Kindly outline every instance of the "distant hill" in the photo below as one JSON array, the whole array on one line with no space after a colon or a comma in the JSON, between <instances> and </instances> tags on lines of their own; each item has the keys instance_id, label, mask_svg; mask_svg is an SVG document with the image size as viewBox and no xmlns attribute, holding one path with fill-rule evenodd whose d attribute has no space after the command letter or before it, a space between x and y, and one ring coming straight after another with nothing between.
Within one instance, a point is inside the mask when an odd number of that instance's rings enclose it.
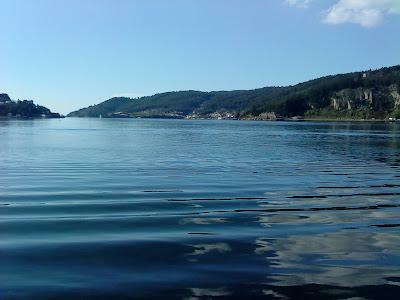
<instances>
[{"instance_id":1,"label":"distant hill","mask_svg":"<svg viewBox=\"0 0 400 300\"><path fill-rule=\"evenodd\" d=\"M273 116L291 117L300 115L310 118L351 118L366 119L377 118L382 119L391 116L400 117L400 65L388 68L328 76L287 87L268 87L245 91L231 91L209 92L191 91L169 92L134 99L123 97L112 98L99 104L72 112L67 116L74 117L168 117L189 117L193 115L200 117L235 116L235 117L261 119Z\"/></svg>"},{"instance_id":2,"label":"distant hill","mask_svg":"<svg viewBox=\"0 0 400 300\"><path fill-rule=\"evenodd\" d=\"M273 92L281 88L266 88L249 91L211 92L190 91L170 92L159 94L153 96L134 99L122 97L112 98L99 104L70 113L68 116L77 117L99 117L99 115L106 116L118 112L132 113L138 116L157 116L178 115L183 116L194 112L201 115L204 115L223 110L239 112L244 111L248 108L249 101L260 101Z\"/></svg>"},{"instance_id":3,"label":"distant hill","mask_svg":"<svg viewBox=\"0 0 400 300\"><path fill-rule=\"evenodd\" d=\"M26 100L20 101L22 100L15 101L11 100L8 94L2 93L0 96L0 117L22 117L33 118L37 117L54 118L61 118L60 114L56 113L53 113L46 107L34 104L32 100Z\"/></svg>"}]
</instances>

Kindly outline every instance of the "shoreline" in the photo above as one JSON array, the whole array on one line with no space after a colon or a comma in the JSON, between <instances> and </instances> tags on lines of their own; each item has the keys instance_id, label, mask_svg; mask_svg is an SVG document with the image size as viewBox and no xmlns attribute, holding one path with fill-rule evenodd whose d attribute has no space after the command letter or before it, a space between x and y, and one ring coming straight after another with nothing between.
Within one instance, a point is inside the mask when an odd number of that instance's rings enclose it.
<instances>
[{"instance_id":1,"label":"shoreline","mask_svg":"<svg viewBox=\"0 0 400 300\"><path fill-rule=\"evenodd\" d=\"M330 119L326 118L305 118L300 120L296 120L287 118L277 119L279 120L268 119L246 118L239 118L239 120L261 121L276 122L283 122L281 121L290 122L316 122L314 121L321 122L353 122L380 123L395 123L400 122L400 120L395 121L391 121L384 119L354 119L334 118Z\"/></svg>"},{"instance_id":2,"label":"shoreline","mask_svg":"<svg viewBox=\"0 0 400 300\"><path fill-rule=\"evenodd\" d=\"M224 119L210 118L192 118L188 119L182 118L174 118L152 117L141 117L109 118L103 118L106 119L170 119L193 120L204 120L235 121L255 121L278 122L335 122L346 122L369 123L400 123L400 120L392 121L385 119L348 119L338 118L334 119L320 118L322 119L314 118L307 118L299 120L295 120L287 118L284 118L276 120L269 119L249 118ZM67 116L63 118L89 118L98 119L98 117L77 117L71 116L69 117ZM10 119L24 119L22 118L7 118ZM2 119L7 119L6 117Z\"/></svg>"}]
</instances>

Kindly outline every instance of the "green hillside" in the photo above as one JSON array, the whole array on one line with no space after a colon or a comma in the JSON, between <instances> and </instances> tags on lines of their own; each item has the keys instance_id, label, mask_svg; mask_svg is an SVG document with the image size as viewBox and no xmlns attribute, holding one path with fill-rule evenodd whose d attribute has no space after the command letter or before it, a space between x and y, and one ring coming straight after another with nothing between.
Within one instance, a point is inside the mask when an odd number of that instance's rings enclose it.
<instances>
[{"instance_id":1,"label":"green hillside","mask_svg":"<svg viewBox=\"0 0 400 300\"><path fill-rule=\"evenodd\" d=\"M185 115L195 112L200 115L204 115L223 110L232 111L239 113L247 110L249 102L253 102L262 101L265 97L282 88L265 88L249 91L235 91L207 92L191 91L169 92L141 98L137 99L133 99L124 97L112 98L99 104L70 113L68 116L77 117L99 117L99 115L106 116L118 112L135 113L139 116L161 116L174 113L174 114Z\"/></svg>"},{"instance_id":2,"label":"green hillside","mask_svg":"<svg viewBox=\"0 0 400 300\"><path fill-rule=\"evenodd\" d=\"M40 117L51 118L60 118L60 115L57 113L53 113L46 107L34 104L32 100L26 100L20 101L22 100L15 101L11 100L8 94L2 93L0 96L0 117L6 117L8 118L13 117L36 118Z\"/></svg>"},{"instance_id":3,"label":"green hillside","mask_svg":"<svg viewBox=\"0 0 400 300\"><path fill-rule=\"evenodd\" d=\"M245 91L231 91L209 92L191 91L169 92L136 99L126 98L112 98L102 103L72 112L67 116L76 117L134 117L183 117L193 114L204 117L228 114L243 118L262 118L269 113L285 117L301 115L311 118L386 118L390 116L400 116L399 112L400 100L400 65L394 67L329 76L286 87L269 87Z\"/></svg>"}]
</instances>

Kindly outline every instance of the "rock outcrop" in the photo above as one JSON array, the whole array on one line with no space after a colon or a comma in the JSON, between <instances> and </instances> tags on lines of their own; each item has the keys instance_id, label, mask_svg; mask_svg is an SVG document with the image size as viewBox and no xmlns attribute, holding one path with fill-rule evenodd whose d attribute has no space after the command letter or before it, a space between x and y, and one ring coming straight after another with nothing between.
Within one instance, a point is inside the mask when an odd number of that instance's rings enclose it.
<instances>
[{"instance_id":1,"label":"rock outcrop","mask_svg":"<svg viewBox=\"0 0 400 300\"><path fill-rule=\"evenodd\" d=\"M397 85L393 84L394 85L389 86L389 89L390 95L392 98L394 102L394 107L395 109L399 108L400 104L400 100L399 87Z\"/></svg>"},{"instance_id":2,"label":"rock outcrop","mask_svg":"<svg viewBox=\"0 0 400 300\"><path fill-rule=\"evenodd\" d=\"M335 93L331 100L331 105L335 110L352 109L364 109L368 108L372 105L374 98L374 92L372 89L358 88L356 89L345 89Z\"/></svg>"}]
</instances>

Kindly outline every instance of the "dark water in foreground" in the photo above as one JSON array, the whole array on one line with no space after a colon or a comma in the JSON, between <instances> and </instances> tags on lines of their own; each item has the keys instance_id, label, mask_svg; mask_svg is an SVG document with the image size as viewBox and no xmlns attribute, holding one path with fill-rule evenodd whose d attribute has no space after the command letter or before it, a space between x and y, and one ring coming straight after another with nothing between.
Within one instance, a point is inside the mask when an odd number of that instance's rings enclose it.
<instances>
[{"instance_id":1,"label":"dark water in foreground","mask_svg":"<svg viewBox=\"0 0 400 300\"><path fill-rule=\"evenodd\" d=\"M400 299L400 124L310 123L120 119L65 119L51 120L0 121L0 299L139 299L143 298L204 299Z\"/></svg>"}]
</instances>

